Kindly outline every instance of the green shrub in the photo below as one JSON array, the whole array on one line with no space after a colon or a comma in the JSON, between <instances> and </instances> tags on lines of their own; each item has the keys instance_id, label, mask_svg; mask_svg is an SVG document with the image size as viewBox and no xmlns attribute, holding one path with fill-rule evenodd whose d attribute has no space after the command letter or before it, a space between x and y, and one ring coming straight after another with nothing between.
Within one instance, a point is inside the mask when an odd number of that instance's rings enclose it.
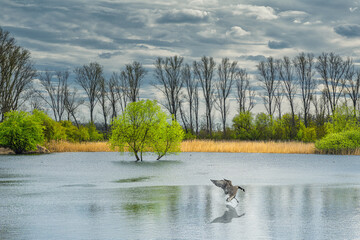
<instances>
[{"instance_id":1,"label":"green shrub","mask_svg":"<svg viewBox=\"0 0 360 240\"><path fill-rule=\"evenodd\" d=\"M273 126L273 121L272 117L264 113L260 113L256 115L255 122L255 130L254 139L257 140L268 140L272 139L272 134L273 134L272 130Z\"/></svg>"},{"instance_id":2,"label":"green shrub","mask_svg":"<svg viewBox=\"0 0 360 240\"><path fill-rule=\"evenodd\" d=\"M48 142L52 140L66 140L67 136L66 135L65 128L60 124L62 123L57 122L51 118L45 113L36 109L33 112L33 114L41 123L43 127L43 132L45 140Z\"/></svg>"},{"instance_id":3,"label":"green shrub","mask_svg":"<svg viewBox=\"0 0 360 240\"><path fill-rule=\"evenodd\" d=\"M190 132L186 132L188 133L185 133L184 138L184 140L195 140L197 138L196 135Z\"/></svg>"},{"instance_id":4,"label":"green shrub","mask_svg":"<svg viewBox=\"0 0 360 240\"><path fill-rule=\"evenodd\" d=\"M346 131L338 133L332 133L327 135L323 138L320 140L316 141L315 146L318 150L327 153L337 154L346 153L350 153L354 151L358 148L360 148L360 131L356 131L350 130L352 131Z\"/></svg>"},{"instance_id":5,"label":"green shrub","mask_svg":"<svg viewBox=\"0 0 360 240\"><path fill-rule=\"evenodd\" d=\"M89 136L89 140L92 141L99 141L103 140L103 134L102 134L98 132L94 123L90 123L86 126L88 131Z\"/></svg>"},{"instance_id":6,"label":"green shrub","mask_svg":"<svg viewBox=\"0 0 360 240\"><path fill-rule=\"evenodd\" d=\"M316 132L316 128L314 127L305 127L300 130L298 135L301 140L301 141L306 142L315 142L317 138Z\"/></svg>"},{"instance_id":7,"label":"green shrub","mask_svg":"<svg viewBox=\"0 0 360 240\"><path fill-rule=\"evenodd\" d=\"M7 147L11 149L16 153L23 153L29 151L36 150L38 144L42 144L44 142L43 127L40 120L35 116L25 112L21 111L11 111L5 114L5 119L0 125L0 145Z\"/></svg>"},{"instance_id":8,"label":"green shrub","mask_svg":"<svg viewBox=\"0 0 360 240\"><path fill-rule=\"evenodd\" d=\"M337 108L336 109L331 117L330 122L325 123L326 131L328 133L337 133L349 130L359 130L359 124L353 110L349 108L345 105L342 106Z\"/></svg>"},{"instance_id":9,"label":"green shrub","mask_svg":"<svg viewBox=\"0 0 360 240\"><path fill-rule=\"evenodd\" d=\"M250 140L254 139L254 130L255 126L253 124L253 118L251 113L249 112L241 112L233 118L233 127L235 134L236 138L242 140Z\"/></svg>"}]
</instances>

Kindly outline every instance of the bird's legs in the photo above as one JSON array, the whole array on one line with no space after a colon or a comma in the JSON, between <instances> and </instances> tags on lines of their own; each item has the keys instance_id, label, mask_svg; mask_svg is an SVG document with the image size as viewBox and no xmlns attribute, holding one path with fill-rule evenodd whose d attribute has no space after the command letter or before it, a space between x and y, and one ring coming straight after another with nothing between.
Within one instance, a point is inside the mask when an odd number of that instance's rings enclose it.
<instances>
[{"instance_id":1,"label":"bird's legs","mask_svg":"<svg viewBox=\"0 0 360 240\"><path fill-rule=\"evenodd\" d=\"M226 201L229 202L233 199L235 199L237 202L238 204L239 202L236 197L229 197L229 199L228 197Z\"/></svg>"}]
</instances>

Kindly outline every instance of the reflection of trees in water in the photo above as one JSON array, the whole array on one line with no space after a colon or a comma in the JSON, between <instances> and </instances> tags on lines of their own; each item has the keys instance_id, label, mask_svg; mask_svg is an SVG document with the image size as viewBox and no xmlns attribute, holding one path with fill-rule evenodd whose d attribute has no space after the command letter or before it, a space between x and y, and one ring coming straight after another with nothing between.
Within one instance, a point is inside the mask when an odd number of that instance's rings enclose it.
<instances>
[{"instance_id":1,"label":"reflection of trees in water","mask_svg":"<svg viewBox=\"0 0 360 240\"><path fill-rule=\"evenodd\" d=\"M360 192L358 188L348 188L345 186L337 186L295 185L289 186L271 186L262 187L253 195L253 199L248 199L247 203L250 209L246 209L247 212L256 211L258 215L263 212L261 217L265 221L259 221L259 219L255 219L256 223L262 222L262 227L263 231L269 233L273 239L279 237L272 234L288 232L290 238L313 239L321 238L324 236L341 236L340 226L345 226L352 230L357 230L354 223L351 219L355 217L360 221ZM354 236L360 236L360 231L355 231Z\"/></svg>"},{"instance_id":2,"label":"reflection of trees in water","mask_svg":"<svg viewBox=\"0 0 360 240\"><path fill-rule=\"evenodd\" d=\"M126 203L123 204L123 208L127 214L132 215L141 215L145 214L160 215L162 211L168 210L172 211L176 210L177 203L180 193L180 187L176 186L160 186L156 187L144 187L130 188L125 190L125 195L127 199Z\"/></svg>"},{"instance_id":3,"label":"reflection of trees in water","mask_svg":"<svg viewBox=\"0 0 360 240\"><path fill-rule=\"evenodd\" d=\"M217 189L210 186L173 186L143 187L121 190L122 200L121 208L134 222L153 223L168 229L171 236L178 236L185 229L191 229L196 226L204 235L209 236L226 233L216 224L210 229L204 225L212 222L229 223L228 225L233 232L241 231L243 236L253 239L260 235L273 239L288 237L288 239L317 239L332 235L341 237L345 234L351 234L346 236L360 237L360 233L355 223L355 219L360 220L360 189L343 186L303 185L290 185L288 186L247 186L247 192L237 196L240 202L235 208L226 205L225 198L222 199ZM339 231L339 226L346 227L349 231Z\"/></svg>"}]
</instances>

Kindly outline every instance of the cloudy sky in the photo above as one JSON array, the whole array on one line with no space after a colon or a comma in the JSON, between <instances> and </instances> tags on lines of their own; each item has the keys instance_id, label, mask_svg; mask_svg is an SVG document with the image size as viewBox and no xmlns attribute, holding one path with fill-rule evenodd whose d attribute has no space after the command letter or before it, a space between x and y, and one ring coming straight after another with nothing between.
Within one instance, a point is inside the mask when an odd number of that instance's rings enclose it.
<instances>
[{"instance_id":1,"label":"cloudy sky","mask_svg":"<svg viewBox=\"0 0 360 240\"><path fill-rule=\"evenodd\" d=\"M109 75L114 71L118 71L126 64L135 60L141 62L149 71L148 76L152 76L151 68L157 56L166 56L180 55L184 57L185 61L190 63L204 55L214 57L218 63L224 57L239 61L239 66L253 72L258 61L270 56L276 57L293 56L302 51L316 54L333 51L343 56L351 56L355 62L360 63L360 0L273 0L184 0L180 1L168 0L60 0L0 0L0 26L11 33L20 45L30 50L38 70L53 69L70 69L94 61L103 65L105 72Z\"/></svg>"}]
</instances>

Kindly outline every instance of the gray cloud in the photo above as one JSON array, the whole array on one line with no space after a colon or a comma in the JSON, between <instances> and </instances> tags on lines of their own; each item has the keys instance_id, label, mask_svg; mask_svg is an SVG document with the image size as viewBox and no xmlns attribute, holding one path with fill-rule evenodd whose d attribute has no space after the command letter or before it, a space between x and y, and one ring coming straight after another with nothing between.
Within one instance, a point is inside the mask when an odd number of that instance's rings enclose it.
<instances>
[{"instance_id":1,"label":"gray cloud","mask_svg":"<svg viewBox=\"0 0 360 240\"><path fill-rule=\"evenodd\" d=\"M248 66L243 67L253 68L255 63L264 59L264 55L278 57L295 55L300 51L318 53L324 51L337 51L343 55L360 52L353 38L358 35L358 14L349 10L358 7L352 0L344 0L340 2L323 0L315 1L310 0L292 1L245 0L240 3L235 0L212 1L210 8L208 1L200 0L169 1L165 0L157 0L150 3L144 0L120 1L99 0L95 1L76 1L72 0L52 1L41 0L31 1L2 0L0 11L1 26L12 33L17 42L31 51L37 66L50 68L67 62L66 67L85 63L91 61L99 61L104 67L104 71L111 71L126 63L136 60L150 67L157 56L182 55L188 63L205 55L218 59L225 57L247 61ZM339 26L334 28L335 22ZM348 39L341 38L346 35Z\"/></svg>"},{"instance_id":2,"label":"gray cloud","mask_svg":"<svg viewBox=\"0 0 360 240\"><path fill-rule=\"evenodd\" d=\"M266 57L262 55L258 55L254 56L255 55L243 55L241 56L240 57L240 58L245 60L258 62L263 61L267 60L266 59Z\"/></svg>"},{"instance_id":3,"label":"gray cloud","mask_svg":"<svg viewBox=\"0 0 360 240\"><path fill-rule=\"evenodd\" d=\"M110 59L111 57L121 55L122 53L121 51L118 51L114 52L104 52L98 55L100 58L106 59Z\"/></svg>"},{"instance_id":4,"label":"gray cloud","mask_svg":"<svg viewBox=\"0 0 360 240\"><path fill-rule=\"evenodd\" d=\"M168 23L194 23L205 22L209 20L209 13L205 11L196 10L192 9L184 9L182 10L177 10L165 11L160 17L156 19L156 22L161 24Z\"/></svg>"},{"instance_id":5,"label":"gray cloud","mask_svg":"<svg viewBox=\"0 0 360 240\"><path fill-rule=\"evenodd\" d=\"M287 42L283 41L269 41L268 43L268 47L271 49L280 49L289 48L290 46L291 45Z\"/></svg>"},{"instance_id":6,"label":"gray cloud","mask_svg":"<svg viewBox=\"0 0 360 240\"><path fill-rule=\"evenodd\" d=\"M341 25L334 28L334 31L338 34L349 38L360 37L360 25L358 25L354 24L354 25L347 24L345 25Z\"/></svg>"}]
</instances>

